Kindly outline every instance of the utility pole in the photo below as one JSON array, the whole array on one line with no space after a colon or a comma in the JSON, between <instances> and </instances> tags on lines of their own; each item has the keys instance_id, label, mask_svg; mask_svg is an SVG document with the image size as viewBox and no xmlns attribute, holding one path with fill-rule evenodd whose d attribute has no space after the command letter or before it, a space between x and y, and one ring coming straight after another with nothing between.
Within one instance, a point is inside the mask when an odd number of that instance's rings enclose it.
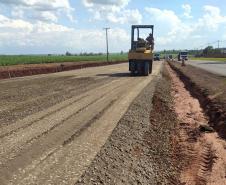
<instances>
[{"instance_id":1,"label":"utility pole","mask_svg":"<svg viewBox=\"0 0 226 185\"><path fill-rule=\"evenodd\" d=\"M220 47L220 40L216 41L218 42L218 50Z\"/></svg>"},{"instance_id":2,"label":"utility pole","mask_svg":"<svg viewBox=\"0 0 226 185\"><path fill-rule=\"evenodd\" d=\"M108 44L108 30L111 28L104 28L104 29L106 32L106 40L107 54L107 62L109 62L109 57Z\"/></svg>"}]
</instances>

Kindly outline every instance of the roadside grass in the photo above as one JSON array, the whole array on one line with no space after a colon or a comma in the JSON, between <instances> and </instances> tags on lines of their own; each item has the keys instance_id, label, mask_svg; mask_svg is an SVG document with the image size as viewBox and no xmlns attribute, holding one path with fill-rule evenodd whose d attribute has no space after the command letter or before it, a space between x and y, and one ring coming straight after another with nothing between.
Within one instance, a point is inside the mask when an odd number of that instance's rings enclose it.
<instances>
[{"instance_id":1,"label":"roadside grass","mask_svg":"<svg viewBox=\"0 0 226 185\"><path fill-rule=\"evenodd\" d=\"M191 60L195 60L193 61L197 60L210 61L217 61L226 62L226 58L211 58L197 57L193 57L189 59Z\"/></svg>"},{"instance_id":2,"label":"roadside grass","mask_svg":"<svg viewBox=\"0 0 226 185\"><path fill-rule=\"evenodd\" d=\"M0 66L6 66L24 64L35 64L54 63L74 62L87 61L106 61L106 55L102 55L86 56L57 56L51 55L53 56L41 55L0 55ZM112 61L128 60L127 59L127 54L110 54L109 56L109 60Z\"/></svg>"}]
</instances>

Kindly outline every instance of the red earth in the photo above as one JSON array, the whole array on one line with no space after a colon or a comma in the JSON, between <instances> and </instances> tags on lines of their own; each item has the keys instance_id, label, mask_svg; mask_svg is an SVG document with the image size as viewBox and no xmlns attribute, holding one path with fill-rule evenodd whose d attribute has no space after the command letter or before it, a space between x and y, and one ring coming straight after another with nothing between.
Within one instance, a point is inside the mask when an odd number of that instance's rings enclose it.
<instances>
[{"instance_id":1,"label":"red earth","mask_svg":"<svg viewBox=\"0 0 226 185\"><path fill-rule=\"evenodd\" d=\"M85 68L89 67L93 67L100 66L117 64L127 62L125 61L105 62L97 62L95 61L91 62L83 61L81 62L73 62L61 63L41 64L28 64L24 65L4 66L0 67L0 79L4 79L18 77L28 76L41 74L54 73L59 72L72 70Z\"/></svg>"}]
</instances>

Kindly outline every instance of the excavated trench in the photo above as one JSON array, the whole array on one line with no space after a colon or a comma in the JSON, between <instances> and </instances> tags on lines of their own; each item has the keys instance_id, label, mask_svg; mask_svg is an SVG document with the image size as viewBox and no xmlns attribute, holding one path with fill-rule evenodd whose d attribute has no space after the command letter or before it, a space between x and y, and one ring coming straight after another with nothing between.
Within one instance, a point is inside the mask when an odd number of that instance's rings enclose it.
<instances>
[{"instance_id":1,"label":"excavated trench","mask_svg":"<svg viewBox=\"0 0 226 185\"><path fill-rule=\"evenodd\" d=\"M204 71L200 69L195 68L191 66L186 66L187 70L179 67L179 64L175 63L169 62L170 67L176 72L181 81L185 84L185 88L190 92L192 96L199 100L201 106L205 113L208 117L209 118L208 123L211 127L212 127L218 132L219 136L225 139L226 139L226 106L225 102L226 102L225 98L217 99L220 96L224 96L222 95L226 93L225 88L225 82L222 82L226 79L218 79L219 77ZM193 73L193 79L195 75L196 80L192 79L189 75L189 73ZM194 69L198 71L193 72ZM205 72L206 74L203 73Z\"/></svg>"},{"instance_id":2,"label":"excavated trench","mask_svg":"<svg viewBox=\"0 0 226 185\"><path fill-rule=\"evenodd\" d=\"M175 108L174 108L179 120L178 128L174 139L176 144L175 150L180 151L177 155L182 162L180 181L185 184L193 185L200 184L226 184L226 154L225 156L226 148L226 144L225 140L220 139L217 133L207 124L213 120L205 113L207 111L202 108L204 100L203 96L198 96L198 92L196 90L194 98L194 92L192 88L188 89L187 87L192 87L193 84L191 84L187 81L184 83L181 79L181 73L176 73L179 71L174 71L172 66L172 64L170 68L167 64L167 69L169 72L172 82L172 95L174 100ZM196 99L198 97L201 99Z\"/></svg>"}]
</instances>

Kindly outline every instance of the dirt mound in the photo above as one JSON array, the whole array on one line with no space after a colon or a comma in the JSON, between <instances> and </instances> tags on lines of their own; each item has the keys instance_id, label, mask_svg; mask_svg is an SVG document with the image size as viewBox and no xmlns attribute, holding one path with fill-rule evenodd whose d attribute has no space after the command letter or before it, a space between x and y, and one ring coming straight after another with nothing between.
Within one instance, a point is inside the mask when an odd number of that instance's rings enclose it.
<instances>
[{"instance_id":1,"label":"dirt mound","mask_svg":"<svg viewBox=\"0 0 226 185\"><path fill-rule=\"evenodd\" d=\"M94 67L108 65L110 65L124 63L127 61L118 61L116 62L77 62L63 63L43 64L36 64L20 65L5 67L0 67L0 79L4 79L18 77L28 76L42 74L54 73L59 72L72 70L85 68L90 67Z\"/></svg>"}]
</instances>

